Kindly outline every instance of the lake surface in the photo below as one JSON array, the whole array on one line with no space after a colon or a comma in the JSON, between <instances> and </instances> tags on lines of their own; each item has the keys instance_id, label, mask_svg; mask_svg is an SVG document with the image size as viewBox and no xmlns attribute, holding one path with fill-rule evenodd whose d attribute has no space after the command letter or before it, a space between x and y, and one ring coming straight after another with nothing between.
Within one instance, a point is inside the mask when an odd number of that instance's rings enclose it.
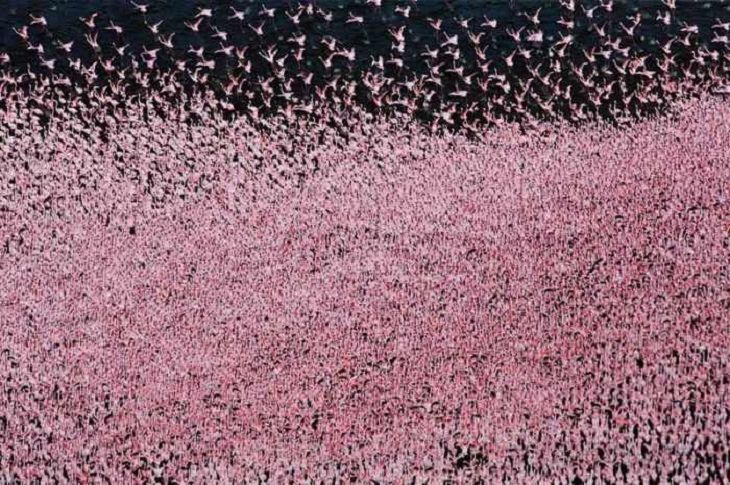
<instances>
[{"instance_id":1,"label":"lake surface","mask_svg":"<svg viewBox=\"0 0 730 485\"><path fill-rule=\"evenodd\" d=\"M149 0L148 11L140 14L131 2L115 0L38 0L32 1L10 0L0 14L0 51L11 54L10 68L16 75L27 72L49 73L44 61L55 60L55 72L68 72L71 84L83 83L80 74L72 72L72 62L81 61L85 67L99 62L94 71L101 83L115 81L118 72L145 70L143 51L152 50L160 52L150 69L166 71L182 60L186 68L175 73L187 90L200 84L196 72L203 70L207 84L241 107L260 94L270 80L280 86L296 84L287 94L298 99L311 99L315 92L324 93L329 83L361 83L372 71L373 61L381 58L395 61L383 70L393 83L405 83L429 77L433 67L462 73L441 78L437 100L451 100L451 94L462 88L461 75L476 75L487 66L476 57L481 56L470 40L469 34L484 33L478 44L484 58L499 65L525 47L530 54L503 71L513 87L530 77L537 64L545 68L555 42L569 33L574 37L566 56L572 61L556 67L564 80L576 84L572 69L584 64L592 49L603 50L608 40L620 39L629 57L664 57L659 48L673 38L685 36L682 30L686 25L697 25L699 32L686 48L675 41L671 54L686 67L698 49L714 49L720 64L729 47L712 42L712 26L717 20L730 21L730 6L725 2L679 2L669 26L656 17L667 8L657 1L615 3L612 12L598 7L589 19L579 1L575 13L554 2L421 1L417 3L384 1L380 9L367 4L363 1L316 1L311 4L332 14L331 21L325 21L322 14L302 15L298 24L290 19L304 3L292 1L235 1L209 3L187 0ZM458 34L458 61L443 47L433 63L424 53L427 49L445 45L446 38ZM539 28L544 34L544 42L525 43L524 37L535 28L527 18L540 7ZM461 92L460 107L467 108L474 100L484 101L484 96L473 87ZM213 9L212 19L202 19L198 33L186 27L203 7ZM613 59L593 60L596 73L615 77ZM49 26L30 25L28 44L15 31L42 14ZM281 91L267 93L267 109L274 111L287 103ZM401 53L395 48L392 31L402 27L406 45ZM231 49L248 49L241 59L251 63L246 72ZM267 52L273 52L284 69L276 72L274 63L263 59ZM510 30L526 29L521 42L517 44L508 34ZM371 92L359 88L357 96L363 103L370 103ZM552 86L543 85L536 92L545 100L551 95ZM325 45L330 37L337 39L336 58ZM641 21L631 36L624 27L640 16ZM441 103L428 100L419 112L430 112ZM203 61L215 63L213 67L206 65L190 50L204 48ZM80 20L97 13L93 30ZM295 37L305 34L299 61ZM356 55L349 61L341 54L344 49L354 49ZM497 21L497 28L483 27L484 17ZM70 53L62 52L58 46L74 40ZM111 74L102 73L102 63L113 63ZM233 9L244 13L244 21L231 17ZM442 22L440 32L431 27L435 18ZM605 27L606 37L598 36L595 26ZM172 48L163 47L161 39L171 38ZM98 52L91 48L89 38L98 40ZM314 81L305 87L299 80L308 76ZM276 9L271 17L263 13L264 7ZM572 99L587 102L587 95L574 95ZM362 17L362 23L349 23L352 16ZM628 80L629 92L637 87L636 81ZM109 28L113 25L123 28L121 35ZM127 45L126 53L119 55L118 46ZM570 29L558 20L575 22ZM401 9L412 6L407 19ZM235 88L242 76L245 89ZM231 48L227 56L219 50ZM215 36L224 31L225 39ZM462 23L471 18L466 29ZM588 9L599 5L590 2Z\"/></svg>"},{"instance_id":2,"label":"lake surface","mask_svg":"<svg viewBox=\"0 0 730 485\"><path fill-rule=\"evenodd\" d=\"M13 30L29 22L29 15L44 15L49 23L48 31L32 27L33 39L40 42L75 39L79 40L70 56L84 57L89 54L82 35L88 31L79 18L98 11L99 39L103 54L114 54L112 43L130 43L132 47L143 46L151 47L156 43L155 36L145 27L145 20L153 24L163 20L159 30L166 35L175 32L175 46L185 50L190 45L205 46L206 50L219 48L220 40L191 32L182 24L194 17L198 7L216 4L214 17L211 23L230 34L230 42L239 45L253 45L283 42L296 30L285 14L286 9L296 6L299 2L279 0L262 2L268 7L280 7L262 38L257 38L245 24L228 19L230 6L246 13L246 23L259 21L262 3L249 1L205 2L186 0L148 0L149 10L146 18L135 11L131 3L117 0L6 0L0 12L0 50L23 60L27 55L26 46ZM548 41L557 34L558 25L554 22L562 15L559 4L553 2L453 1L420 0L413 8L408 21L395 12L396 5L409 5L410 2L384 2L384 6L377 11L360 1L319 1L313 3L334 13L332 24L316 20L303 19L299 29L315 35L332 35L346 44L358 47L375 55L388 54L391 41L387 31L394 25L407 25L407 38L420 48L429 42L434 33L426 21L427 17L444 19L444 31L457 30L456 19L473 18L472 28L476 31L484 16L497 20L501 28L492 38L497 50L510 48L509 38L503 32L503 27L526 25L527 19L517 15L518 10L531 12L542 5L541 20ZM678 26L668 29L655 20L657 10L663 7L660 2L652 1L616 3L613 14L597 11L600 21L613 25L640 11L644 19L637 31L637 41L651 43L677 30ZM707 36L716 18L726 19L730 15L728 2L677 2L676 20L698 25ZM110 19L124 28L124 34L118 38L113 32L104 30ZM344 23L349 12L364 16L363 26ZM580 20L584 14L579 6L576 30L579 39L589 26Z\"/></svg>"}]
</instances>

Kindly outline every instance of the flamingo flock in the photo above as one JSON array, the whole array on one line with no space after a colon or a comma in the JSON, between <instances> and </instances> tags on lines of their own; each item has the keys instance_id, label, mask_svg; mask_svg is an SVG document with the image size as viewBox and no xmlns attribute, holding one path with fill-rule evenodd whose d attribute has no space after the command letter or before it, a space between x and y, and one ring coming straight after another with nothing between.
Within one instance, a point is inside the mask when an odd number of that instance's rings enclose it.
<instances>
[{"instance_id":1,"label":"flamingo flock","mask_svg":"<svg viewBox=\"0 0 730 485\"><path fill-rule=\"evenodd\" d=\"M507 22L500 16L464 17L457 7L438 17L424 2L367 0L349 8L327 8L324 1L282 5L216 2L181 17L167 16L157 2L124 2L125 16L91 11L74 20L75 29L58 28L54 10L30 12L24 24L11 26L18 47L0 49L0 483L721 483L730 482L730 109L727 84L729 22L689 23L672 0L627 16L623 4L566 1L519 11ZM666 38L647 43L644 27L658 24Z\"/></svg>"},{"instance_id":2,"label":"flamingo flock","mask_svg":"<svg viewBox=\"0 0 730 485\"><path fill-rule=\"evenodd\" d=\"M708 90L726 93L730 66L730 22L719 19L702 29L681 19L674 0L664 0L655 11L639 9L625 16L611 0L592 5L560 0L548 19L543 7L519 11L506 22L489 17L463 18L453 6L442 17L433 18L416 0L387 7L378 1L328 11L314 2L274 7L248 5L240 11L234 6L200 7L177 25L164 17L164 7L129 2L124 22L95 11L76 20L76 38L56 32L44 12L30 13L25 24L13 27L21 51L17 63L8 52L0 53L3 70L0 91L7 97L16 91L33 92L40 98L87 98L94 92L97 101L115 110L136 99L160 97L174 104L197 92L212 92L222 111L251 116L314 116L321 106L348 111L355 106L378 115L399 113L435 124L474 131L481 126L516 121L531 125L543 120L566 118L577 123L602 118L618 123L661 112L677 99ZM127 40L130 28L137 28L134 46ZM380 38L378 43L370 38L375 32ZM38 107L47 117L48 107Z\"/></svg>"}]
</instances>

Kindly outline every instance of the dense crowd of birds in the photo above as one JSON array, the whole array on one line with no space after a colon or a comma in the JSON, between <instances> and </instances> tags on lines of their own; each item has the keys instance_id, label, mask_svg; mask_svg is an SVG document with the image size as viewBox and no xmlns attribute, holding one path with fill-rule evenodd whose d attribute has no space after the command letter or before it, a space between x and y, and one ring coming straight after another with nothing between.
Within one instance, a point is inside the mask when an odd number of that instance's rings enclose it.
<instances>
[{"instance_id":1,"label":"dense crowd of birds","mask_svg":"<svg viewBox=\"0 0 730 485\"><path fill-rule=\"evenodd\" d=\"M726 94L730 68L730 21L718 19L703 30L678 18L676 0L664 0L657 9L639 8L626 15L626 7L608 0L593 4L569 0L516 12L508 21L489 17L463 18L453 6L434 17L416 0L385 5L379 0L369 0L330 10L311 2L270 7L253 3L200 8L177 26L166 7L131 2L123 21L95 11L76 20L77 28L58 33L43 12L30 13L25 24L12 27L21 45L12 52L0 52L0 93L9 98L22 91L32 97L29 106L42 118L73 103L100 104L108 108L111 116L123 116L125 105L139 99L184 104L193 93L211 91L217 108L227 113L244 113L253 118L265 116L316 116L322 105L345 112L356 107L375 113L398 113L447 126L472 128L516 120L530 124L541 119L567 118L576 122L599 117L619 122L662 111L675 100L707 89ZM127 40L133 27L138 30L133 42ZM649 40L643 29L651 26Z\"/></svg>"},{"instance_id":2,"label":"dense crowd of birds","mask_svg":"<svg viewBox=\"0 0 730 485\"><path fill-rule=\"evenodd\" d=\"M730 170L730 107L719 97L684 102L674 116L639 122L633 129L563 125L525 134L515 125L499 126L481 139L447 131L434 136L428 127L400 120L362 119L344 127L315 122L262 131L244 118L226 120L200 107L202 122L189 124L181 113L147 114L140 104L119 124L85 126L59 112L43 133L29 110L9 110L3 117L0 181L0 478L7 483L144 483L312 483L372 480L376 483L498 482L721 483L730 480L729 350Z\"/></svg>"},{"instance_id":3,"label":"dense crowd of birds","mask_svg":"<svg viewBox=\"0 0 730 485\"><path fill-rule=\"evenodd\" d=\"M424 3L371 1L329 11L324 1L278 6L218 2L174 23L161 6L134 1L123 18L100 12L78 18L79 38L55 25L53 12L34 11L12 34L20 47L0 46L0 483L436 483L730 483L730 265L730 107L727 95L730 23L719 19L705 29L681 20L673 0L634 16L609 0L592 5L568 1L522 11L515 18L435 16ZM654 45L641 32L649 21L662 27Z\"/></svg>"}]
</instances>

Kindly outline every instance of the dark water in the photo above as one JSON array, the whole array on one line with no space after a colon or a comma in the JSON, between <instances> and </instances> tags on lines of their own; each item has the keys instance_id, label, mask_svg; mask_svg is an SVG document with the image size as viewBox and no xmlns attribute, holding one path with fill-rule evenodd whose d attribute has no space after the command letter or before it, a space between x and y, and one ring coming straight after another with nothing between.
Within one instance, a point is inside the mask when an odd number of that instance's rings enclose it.
<instances>
[{"instance_id":1,"label":"dark water","mask_svg":"<svg viewBox=\"0 0 730 485\"><path fill-rule=\"evenodd\" d=\"M516 13L542 7L541 24L548 42L556 36L559 26L554 22L562 16L572 17L555 2L461 0L450 2L431 0L420 0L415 4L406 1L396 2L385 0L382 8L375 9L361 1L313 1L314 5L332 11L335 19L330 23L304 18L298 27L293 26L284 12L309 2L232 0L216 2L204 2L192 0L145 0L150 9L146 17L135 11L132 4L125 0L5 0L0 9L0 51L10 53L15 60L30 60L26 47L13 28L19 28L30 21L30 15L44 15L49 23L47 31L37 26L31 28L33 42L43 42L47 55L56 54L52 41L77 41L70 56L84 58L91 55L82 35L89 31L79 19L98 11L97 26L102 57L114 55L113 44L132 44L128 52L139 53L142 46L153 48L157 43L155 36L145 27L145 22L152 24L163 21L160 29L164 36L175 32L174 42L178 55L185 52L190 45L206 47L207 52L218 49L221 41L211 38L211 32L196 34L185 28L183 22L192 20L199 7L213 7L215 14L210 24L229 33L229 43L253 48L286 41L296 30L309 33L308 48L317 45L322 36L331 35L341 41L343 45L358 47L358 58L390 54L391 42L387 29L406 24L406 33L411 49L404 55L405 61L417 61L423 46L437 43L434 31L427 25L426 18L443 18L445 32L456 32L459 28L455 20L473 17L472 26L476 32L485 15L498 21L498 32L490 34L491 46L498 52L506 51L511 44L503 28L526 26L527 20ZM637 41L651 45L678 31L680 21L698 25L702 35L710 36L710 28L716 18L727 19L730 14L730 4L724 1L704 2L677 2L676 22L670 29L656 21L656 13L663 5L655 1L616 2L613 13L597 12L598 22L614 26L639 11L644 18L637 31ZM576 12L576 38L591 45L579 0ZM264 36L259 38L247 26L248 22L256 24L261 19L267 20ZM231 13L230 6L247 13L244 24L227 18ZM364 25L346 25L345 21L349 12L365 17ZM279 8L274 19L266 19L260 13L262 5ZM109 19L125 29L122 37L103 29L109 25ZM410 18L406 20L394 10L397 6L413 5ZM582 2L589 8L597 2Z\"/></svg>"},{"instance_id":2,"label":"dark water","mask_svg":"<svg viewBox=\"0 0 730 485\"><path fill-rule=\"evenodd\" d=\"M668 26L657 20L657 13L667 8L658 1L616 2L611 12L598 8L590 20L583 9L597 6L598 2L577 2L573 13L556 2L427 1L384 1L381 9L366 4L365 0L351 1L312 0L313 5L332 13L331 21L324 21L321 15L302 15L299 25L289 18L309 2L232 0L215 2L183 0L145 0L149 5L147 14L138 13L128 0L6 0L0 12L0 52L10 53L11 63L0 70L49 73L42 63L44 59L56 59L55 72L70 72L71 60L79 59L84 63L113 61L116 70L124 70L145 59L140 54L147 49L160 49L154 70L174 68L176 61L185 60L187 73L181 75L183 83L198 83L187 79L199 62L188 49L203 47L205 60L215 60L215 69L210 72L213 88L223 94L223 85L242 73L237 58L214 53L224 46L248 49L246 57L251 63L251 73L243 75L248 100L241 96L231 100L239 107L255 104L253 96L263 99L260 81L271 80L281 88L286 79L275 79L276 73L261 55L270 48L277 48L277 59L286 54L284 69L290 80L306 72L314 76L312 86L321 87L334 80L360 82L371 67L371 61L380 57L402 59L404 66L388 65L385 74L401 83L429 73L432 64L423 55L425 50L443 43L447 35L459 34L460 64L470 72L478 72L477 50L469 43L468 32L485 32L479 48L489 60L500 60L519 47L507 34L507 29L533 28L523 12L532 13L541 8L539 29L544 32L544 42L529 46L534 56L506 72L513 86L527 76L529 68L553 55L550 46L564 35L571 33L576 41L569 46L568 57L578 67L585 61L584 53L606 41L595 33L594 25L604 26L610 39L619 39L635 56L658 54L660 45L682 35L682 27L688 24L699 27L699 35L692 35L691 48L673 47L679 64L691 61L691 51L701 47L726 51L729 47L712 43L712 26L718 19L730 22L730 5L726 2L678 2L671 22ZM331 53L321 42L331 36L337 39L339 48L356 48L356 59L352 62L338 55L331 69L324 69L322 59ZM451 102L448 94L459 88L461 80L449 75L436 99L418 109L427 113L444 100ZM45 52L39 56L14 30L29 23L32 15L45 17L49 26L34 25L29 28L31 46L42 46ZM201 7L214 8L213 18L202 21L200 32L192 32L184 22L192 22ZM395 52L390 29L404 27L406 46L404 53ZM296 47L291 38L306 33L303 61L295 60ZM633 36L626 34L622 26L639 14L641 21ZM608 79L616 74L609 60L595 65ZM300 99L312 99L314 88L295 87L294 95ZM479 96L473 86L467 99L456 102L463 109ZM84 38L90 33L97 36L100 50L96 53ZM94 30L88 27L79 19L98 12ZM75 40L71 53L60 52L56 45ZM172 49L161 47L160 38L174 34ZM498 21L496 30L481 27L484 17ZM569 67L564 65L561 77L575 84ZM231 18L232 8L245 13L244 22ZM440 33L429 25L431 18L443 21ZM363 16L363 24L346 23L350 15ZM544 99L550 95L550 87L542 86L536 93ZM277 7L273 18L266 16L261 9L265 7ZM440 62L448 69L457 63L441 55ZM369 94L359 87L358 98L367 105ZM111 21L125 30L121 35L108 29ZM405 18L397 9L411 5L410 18ZM557 23L560 19L576 22L571 30ZM112 82L114 77L100 72L99 82ZM287 103L275 95L272 110ZM213 37L216 31L225 31L229 37L224 40ZM130 45L124 55L119 55L115 46ZM83 84L81 76L70 73L71 82ZM159 35L150 31L149 26L159 23ZM465 19L473 19L466 30L459 22ZM260 36L250 26L264 25ZM564 113L572 108L566 105L558 108ZM630 81L628 89L633 90L637 84Z\"/></svg>"}]
</instances>

